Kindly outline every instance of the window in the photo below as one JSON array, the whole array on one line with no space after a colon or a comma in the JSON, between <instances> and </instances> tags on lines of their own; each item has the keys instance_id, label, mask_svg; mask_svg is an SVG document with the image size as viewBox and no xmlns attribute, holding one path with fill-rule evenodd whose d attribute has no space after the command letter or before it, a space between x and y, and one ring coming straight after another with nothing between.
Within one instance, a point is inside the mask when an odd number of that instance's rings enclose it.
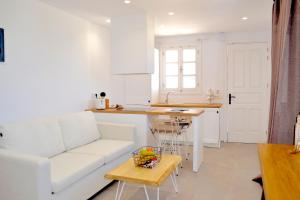
<instances>
[{"instance_id":1,"label":"window","mask_svg":"<svg viewBox=\"0 0 300 200\"><path fill-rule=\"evenodd\" d=\"M163 50L162 63L163 70L162 71L162 91L176 91L180 92L187 91L197 90L199 86L198 73L197 64L198 58L198 52L197 48L173 48L171 49L167 49Z\"/></svg>"}]
</instances>

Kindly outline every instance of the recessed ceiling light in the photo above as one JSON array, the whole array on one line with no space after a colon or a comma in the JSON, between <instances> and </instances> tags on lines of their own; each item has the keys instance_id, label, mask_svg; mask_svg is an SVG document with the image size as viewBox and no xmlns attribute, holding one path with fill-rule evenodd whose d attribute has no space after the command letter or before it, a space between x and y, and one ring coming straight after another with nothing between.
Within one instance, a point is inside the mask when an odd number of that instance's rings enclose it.
<instances>
[{"instance_id":1,"label":"recessed ceiling light","mask_svg":"<svg viewBox=\"0 0 300 200\"><path fill-rule=\"evenodd\" d=\"M173 12L168 12L168 15L172 16L176 14Z\"/></svg>"},{"instance_id":2,"label":"recessed ceiling light","mask_svg":"<svg viewBox=\"0 0 300 200\"><path fill-rule=\"evenodd\" d=\"M244 20L248 20L248 17L243 17L240 19Z\"/></svg>"},{"instance_id":3,"label":"recessed ceiling light","mask_svg":"<svg viewBox=\"0 0 300 200\"><path fill-rule=\"evenodd\" d=\"M109 23L107 24L111 23L111 19L106 19L106 23Z\"/></svg>"},{"instance_id":4,"label":"recessed ceiling light","mask_svg":"<svg viewBox=\"0 0 300 200\"><path fill-rule=\"evenodd\" d=\"M132 2L129 0L124 0L125 5L126 4L130 4Z\"/></svg>"}]
</instances>

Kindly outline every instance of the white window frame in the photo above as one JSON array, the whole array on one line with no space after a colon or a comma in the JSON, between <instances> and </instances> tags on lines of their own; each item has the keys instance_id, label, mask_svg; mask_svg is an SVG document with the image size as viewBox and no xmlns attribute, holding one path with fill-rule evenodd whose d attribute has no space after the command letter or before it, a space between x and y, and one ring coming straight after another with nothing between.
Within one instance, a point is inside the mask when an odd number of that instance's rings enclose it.
<instances>
[{"instance_id":1,"label":"white window frame","mask_svg":"<svg viewBox=\"0 0 300 200\"><path fill-rule=\"evenodd\" d=\"M199 46L190 45L188 46L179 45L177 46L169 46L161 48L160 53L160 58L161 56L160 63L160 93L163 94L170 92L181 94L184 93L188 94L201 93L202 81L202 77L201 79L202 74L201 57L201 50ZM195 72L196 80L196 87L194 88L183 88L183 60L182 55L183 49L196 49L196 62L195 60L196 66L196 74ZM179 66L178 79L179 77L178 84L178 88L174 89L170 89L165 87L166 83L166 66L165 51L168 50L173 50L171 49L175 49L179 50L179 55L178 62Z\"/></svg>"}]
</instances>

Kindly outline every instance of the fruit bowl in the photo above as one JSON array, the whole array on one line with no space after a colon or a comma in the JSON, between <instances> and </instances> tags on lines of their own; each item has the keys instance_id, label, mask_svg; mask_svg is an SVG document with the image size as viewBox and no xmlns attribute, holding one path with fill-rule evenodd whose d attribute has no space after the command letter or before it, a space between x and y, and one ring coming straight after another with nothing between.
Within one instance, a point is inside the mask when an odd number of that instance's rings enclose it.
<instances>
[{"instance_id":1,"label":"fruit bowl","mask_svg":"<svg viewBox=\"0 0 300 200\"><path fill-rule=\"evenodd\" d=\"M162 147L158 147L144 146L146 147L142 147L133 152L133 157L134 163L136 167L151 168L153 168L160 162L162 154Z\"/></svg>"}]
</instances>

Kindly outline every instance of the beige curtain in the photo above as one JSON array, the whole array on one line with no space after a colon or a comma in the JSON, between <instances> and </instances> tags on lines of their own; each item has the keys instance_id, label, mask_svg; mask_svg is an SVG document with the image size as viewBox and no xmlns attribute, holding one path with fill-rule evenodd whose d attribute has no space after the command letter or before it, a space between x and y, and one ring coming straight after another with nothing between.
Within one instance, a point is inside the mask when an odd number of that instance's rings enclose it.
<instances>
[{"instance_id":1,"label":"beige curtain","mask_svg":"<svg viewBox=\"0 0 300 200\"><path fill-rule=\"evenodd\" d=\"M269 131L268 143L278 143L293 144L294 138L294 126L296 122L296 118L300 110L300 13L300 7L299 0L275 0L273 7L272 32L272 76L271 99L270 108Z\"/></svg>"}]
</instances>

